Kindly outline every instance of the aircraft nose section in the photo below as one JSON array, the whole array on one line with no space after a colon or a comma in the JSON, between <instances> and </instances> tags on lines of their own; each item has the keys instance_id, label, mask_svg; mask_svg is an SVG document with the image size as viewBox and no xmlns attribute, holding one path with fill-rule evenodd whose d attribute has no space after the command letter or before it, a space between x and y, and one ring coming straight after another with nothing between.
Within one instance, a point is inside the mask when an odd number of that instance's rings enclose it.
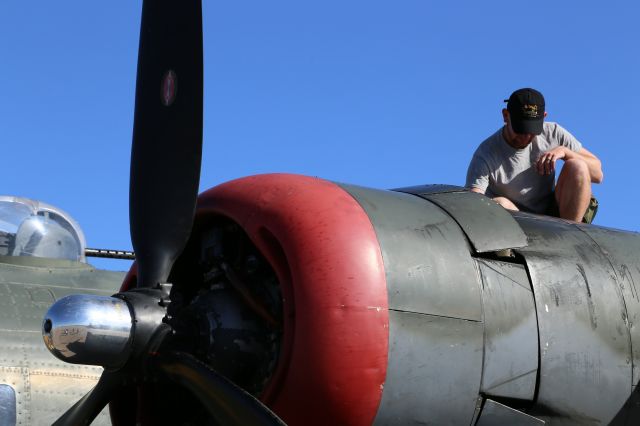
<instances>
[{"instance_id":1,"label":"aircraft nose section","mask_svg":"<svg viewBox=\"0 0 640 426\"><path fill-rule=\"evenodd\" d=\"M106 367L118 367L125 363L128 358L131 349L133 317L126 302L113 297L85 295L71 295L60 299L50 307L44 318L42 331L45 344L51 353L62 361L77 364L99 365Z\"/></svg>"}]
</instances>

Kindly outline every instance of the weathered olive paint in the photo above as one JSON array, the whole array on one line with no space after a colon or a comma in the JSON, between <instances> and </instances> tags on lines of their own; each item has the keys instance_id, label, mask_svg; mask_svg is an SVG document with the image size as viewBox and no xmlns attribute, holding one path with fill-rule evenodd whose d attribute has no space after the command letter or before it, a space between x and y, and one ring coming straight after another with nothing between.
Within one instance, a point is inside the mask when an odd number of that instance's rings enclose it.
<instances>
[{"instance_id":1,"label":"weathered olive paint","mask_svg":"<svg viewBox=\"0 0 640 426\"><path fill-rule=\"evenodd\" d=\"M5 384L15 389L17 425L50 425L67 409L95 385L103 368L68 364L60 361L50 354L43 342L41 328L45 312L54 301L63 296L80 293L102 295L116 294L124 277L124 273L98 270L86 264L68 261L27 257L0 257L0 385ZM106 409L93 424L100 425L110 424Z\"/></svg>"},{"instance_id":2,"label":"weathered olive paint","mask_svg":"<svg viewBox=\"0 0 640 426\"><path fill-rule=\"evenodd\" d=\"M397 191L412 194L432 202L439 206L455 220L465 233L476 252L480 253L496 251L527 246L526 236L520 227L507 210L503 208L494 201L483 195L467 191L463 188L444 185L426 185L424 186L398 189ZM501 232L495 232L497 228Z\"/></svg>"},{"instance_id":3,"label":"weathered olive paint","mask_svg":"<svg viewBox=\"0 0 640 426\"><path fill-rule=\"evenodd\" d=\"M622 232L610 229L583 225L578 225L579 229L584 232L596 242L601 249L603 256L607 258L611 264L614 274L613 278L617 283L623 296L626 309L627 321L631 334L633 377L632 384L636 385L640 380L640 234L636 233Z\"/></svg>"},{"instance_id":4,"label":"weathered olive paint","mask_svg":"<svg viewBox=\"0 0 640 426\"><path fill-rule=\"evenodd\" d=\"M471 249L465 235L450 215L434 204L416 196L397 192L376 190L344 185L345 189L358 201L370 217L379 241L385 266L389 300L389 358L383 396L375 423L381 425L433 424L446 425L469 424L474 414L481 379L483 334L482 311L478 274L470 254Z\"/></svg>"},{"instance_id":5,"label":"weathered olive paint","mask_svg":"<svg viewBox=\"0 0 640 426\"><path fill-rule=\"evenodd\" d=\"M631 340L624 299L611 262L597 243L577 225L564 220L519 213L514 216L528 236L529 246L518 251L525 259L534 290L539 327L541 361L538 397L533 413L555 425L569 425L608 424L623 406L632 390ZM612 238L617 231L607 230Z\"/></svg>"},{"instance_id":6,"label":"weathered olive paint","mask_svg":"<svg viewBox=\"0 0 640 426\"><path fill-rule=\"evenodd\" d=\"M386 269L390 309L389 366L376 424L469 424L473 417L487 423L492 415L519 415L507 405L527 406L532 424L572 425L607 424L615 418L618 425L638 423L637 399L632 396L640 374L640 337L635 323L640 319L640 298L637 287L640 282L640 235L531 214L502 210L489 202L479 203L479 195L449 187L414 190L414 195L342 185L367 211L378 237ZM516 255L504 258L504 248ZM477 406L478 396L486 404Z\"/></svg>"},{"instance_id":7,"label":"weathered olive paint","mask_svg":"<svg viewBox=\"0 0 640 426\"><path fill-rule=\"evenodd\" d=\"M483 287L482 295L484 318L484 353L481 392L485 395L497 397L514 398L531 401L534 399L538 368L538 332L534 300L529 280L524 266L495 260L478 259L477 263L481 275Z\"/></svg>"}]
</instances>

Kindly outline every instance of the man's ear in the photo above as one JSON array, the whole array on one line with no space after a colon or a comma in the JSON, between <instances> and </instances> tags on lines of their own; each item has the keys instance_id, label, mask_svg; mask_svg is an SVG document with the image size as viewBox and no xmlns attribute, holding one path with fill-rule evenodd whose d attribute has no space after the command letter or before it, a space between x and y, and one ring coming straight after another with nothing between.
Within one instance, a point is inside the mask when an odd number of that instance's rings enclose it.
<instances>
[{"instance_id":1,"label":"man's ear","mask_svg":"<svg viewBox=\"0 0 640 426\"><path fill-rule=\"evenodd\" d=\"M544 118L548 117L547 116L547 112L545 110L544 114Z\"/></svg>"},{"instance_id":2,"label":"man's ear","mask_svg":"<svg viewBox=\"0 0 640 426\"><path fill-rule=\"evenodd\" d=\"M509 113L508 109L504 108L502 109L502 113L504 124L507 124L509 120Z\"/></svg>"}]
</instances>

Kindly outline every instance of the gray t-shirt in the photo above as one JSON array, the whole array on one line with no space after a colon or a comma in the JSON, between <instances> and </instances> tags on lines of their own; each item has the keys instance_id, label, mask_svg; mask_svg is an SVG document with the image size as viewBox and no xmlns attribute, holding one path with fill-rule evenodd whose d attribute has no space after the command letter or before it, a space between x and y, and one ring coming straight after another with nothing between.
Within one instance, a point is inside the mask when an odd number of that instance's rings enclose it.
<instances>
[{"instance_id":1,"label":"gray t-shirt","mask_svg":"<svg viewBox=\"0 0 640 426\"><path fill-rule=\"evenodd\" d=\"M578 153L582 147L581 143L566 130L556 123L545 121L542 134L536 136L530 144L524 149L515 149L508 144L503 137L501 128L491 136L481 143L475 152L468 168L466 183L467 188L477 188L485 192L487 196L492 197L503 196L515 203L520 209L531 212L544 213L546 209L555 185L555 174L541 176L536 170L535 165L541 154L559 146L564 146Z\"/></svg>"}]
</instances>

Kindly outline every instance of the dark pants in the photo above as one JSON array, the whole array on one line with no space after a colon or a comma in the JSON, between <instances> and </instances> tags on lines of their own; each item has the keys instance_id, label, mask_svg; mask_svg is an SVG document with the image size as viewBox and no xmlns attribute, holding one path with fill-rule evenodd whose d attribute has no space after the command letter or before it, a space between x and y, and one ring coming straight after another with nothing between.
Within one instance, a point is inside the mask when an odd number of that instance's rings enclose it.
<instances>
[{"instance_id":1,"label":"dark pants","mask_svg":"<svg viewBox=\"0 0 640 426\"><path fill-rule=\"evenodd\" d=\"M592 196L589 204L584 214L582 221L584 223L590 224L594 219L597 213L599 204L597 199ZM560 217L559 208L554 194L553 194L549 203L546 213L548 215L556 217Z\"/></svg>"}]
</instances>

